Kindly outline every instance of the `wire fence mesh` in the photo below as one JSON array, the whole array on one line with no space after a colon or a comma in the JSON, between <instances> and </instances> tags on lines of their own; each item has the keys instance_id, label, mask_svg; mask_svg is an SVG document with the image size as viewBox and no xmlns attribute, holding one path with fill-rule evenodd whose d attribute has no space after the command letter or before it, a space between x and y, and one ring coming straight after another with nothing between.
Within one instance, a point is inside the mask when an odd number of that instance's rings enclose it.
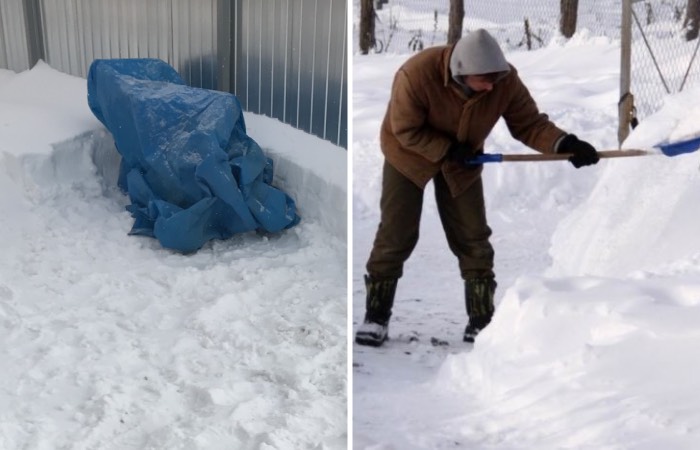
<instances>
[{"instance_id":1,"label":"wire fence mesh","mask_svg":"<svg viewBox=\"0 0 700 450\"><path fill-rule=\"evenodd\" d=\"M700 44L700 38L688 42L685 38L685 30L683 25L687 0L657 0L632 3L632 32L631 91L635 97L637 116L641 119L658 110L667 95L677 93L692 85L700 85L700 65L697 60L697 51Z\"/></svg>"}]
</instances>

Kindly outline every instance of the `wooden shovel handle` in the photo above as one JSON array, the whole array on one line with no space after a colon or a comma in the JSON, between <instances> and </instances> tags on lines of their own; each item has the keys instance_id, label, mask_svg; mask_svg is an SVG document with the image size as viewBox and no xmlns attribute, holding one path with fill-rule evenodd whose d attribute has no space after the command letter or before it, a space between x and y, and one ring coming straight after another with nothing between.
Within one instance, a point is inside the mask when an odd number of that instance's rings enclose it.
<instances>
[{"instance_id":1,"label":"wooden shovel handle","mask_svg":"<svg viewBox=\"0 0 700 450\"><path fill-rule=\"evenodd\" d=\"M532 154L512 155L503 155L503 161L558 161L568 159L572 155L569 153L536 153ZM637 156L652 155L655 153L645 150L602 150L597 153L602 158L623 158L631 156Z\"/></svg>"},{"instance_id":2,"label":"wooden shovel handle","mask_svg":"<svg viewBox=\"0 0 700 450\"><path fill-rule=\"evenodd\" d=\"M502 161L524 162L527 161L546 161L567 160L572 154L537 154L502 154ZM597 152L600 158L632 157L656 154L656 153L644 150L636 149L628 149L626 150L605 150Z\"/></svg>"}]
</instances>

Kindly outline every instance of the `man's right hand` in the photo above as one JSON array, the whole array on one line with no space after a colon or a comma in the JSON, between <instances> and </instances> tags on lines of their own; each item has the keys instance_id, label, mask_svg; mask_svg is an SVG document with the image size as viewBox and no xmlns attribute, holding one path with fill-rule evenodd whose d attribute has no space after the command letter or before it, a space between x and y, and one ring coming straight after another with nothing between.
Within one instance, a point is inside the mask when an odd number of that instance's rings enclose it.
<instances>
[{"instance_id":1,"label":"man's right hand","mask_svg":"<svg viewBox=\"0 0 700 450\"><path fill-rule=\"evenodd\" d=\"M574 167L578 169L584 166L596 164L599 160L599 156L595 148L590 144L588 142L579 140L574 134L569 134L563 138L557 150L557 153L570 153L573 155L568 159Z\"/></svg>"}]
</instances>

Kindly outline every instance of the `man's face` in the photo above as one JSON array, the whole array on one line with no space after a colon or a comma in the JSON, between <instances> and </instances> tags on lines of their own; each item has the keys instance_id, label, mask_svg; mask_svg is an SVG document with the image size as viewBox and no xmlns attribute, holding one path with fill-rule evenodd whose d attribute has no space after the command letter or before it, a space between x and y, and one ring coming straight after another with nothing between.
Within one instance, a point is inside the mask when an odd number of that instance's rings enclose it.
<instances>
[{"instance_id":1,"label":"man's face","mask_svg":"<svg viewBox=\"0 0 700 450\"><path fill-rule=\"evenodd\" d=\"M486 74L482 75L467 75L463 76L463 83L471 89L476 92L491 91L497 79L497 75L491 74Z\"/></svg>"}]
</instances>

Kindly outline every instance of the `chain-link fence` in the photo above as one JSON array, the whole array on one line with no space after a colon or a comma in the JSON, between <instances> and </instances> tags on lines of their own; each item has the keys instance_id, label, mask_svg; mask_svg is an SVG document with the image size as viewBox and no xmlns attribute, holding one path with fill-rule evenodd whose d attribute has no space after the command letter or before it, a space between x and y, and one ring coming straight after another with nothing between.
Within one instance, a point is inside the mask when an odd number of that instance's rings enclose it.
<instances>
[{"instance_id":1,"label":"chain-link fence","mask_svg":"<svg viewBox=\"0 0 700 450\"><path fill-rule=\"evenodd\" d=\"M685 38L686 31L683 25L686 13L687 0L651 0L632 2L631 92L634 96L637 116L642 119L660 108L666 95L680 92L685 88L692 85L700 85L700 66L697 55L700 38L689 41Z\"/></svg>"},{"instance_id":2,"label":"chain-link fence","mask_svg":"<svg viewBox=\"0 0 700 450\"><path fill-rule=\"evenodd\" d=\"M700 65L697 54L699 39L686 41L684 25L688 0L632 0L631 37L631 60L630 91L634 97L636 117L640 120L659 109L667 95L700 83ZM475 29L484 28L497 38L503 48L510 51L539 49L556 39L564 39L559 31L561 0L494 0L490 1L464 0L463 34ZM374 0L375 15L375 53L411 53L427 47L446 43L449 20L450 0L427 1L423 0ZM622 4L621 0L579 0L576 31L594 36L602 36L615 40L621 40ZM354 0L355 14L354 37L359 35L360 0ZM358 39L354 39L355 50L358 51Z\"/></svg>"}]
</instances>

